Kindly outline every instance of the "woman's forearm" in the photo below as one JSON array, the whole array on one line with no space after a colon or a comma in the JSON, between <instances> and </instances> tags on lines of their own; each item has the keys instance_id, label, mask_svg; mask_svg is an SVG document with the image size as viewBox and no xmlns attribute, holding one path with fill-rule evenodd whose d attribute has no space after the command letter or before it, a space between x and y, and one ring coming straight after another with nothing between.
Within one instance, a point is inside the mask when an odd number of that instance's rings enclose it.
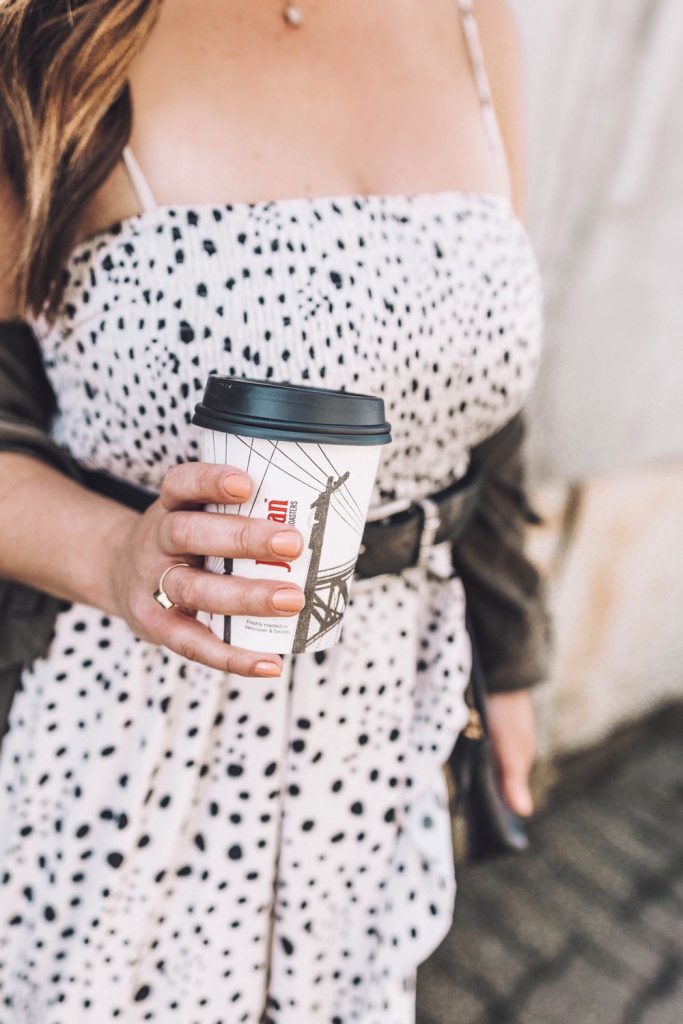
<instances>
[{"instance_id":1,"label":"woman's forearm","mask_svg":"<svg viewBox=\"0 0 683 1024\"><path fill-rule=\"evenodd\" d=\"M18 580L67 600L85 603L122 618L139 639L167 648L185 658L224 671L249 676L280 676L284 662L279 655L232 646L213 634L196 616L199 611L224 615L289 616L300 613L306 598L301 587L278 580L243 578L213 574L201 567L207 553L220 558L246 558L261 563L299 557L305 545L300 531L263 518L216 514L202 510L204 505L241 505L252 492L251 478L232 466L187 462L171 467L162 479L158 498L141 514L93 493L29 455L0 452L0 576ZM172 608L159 606L154 592L164 572L182 565L166 582L166 594Z\"/></svg>"},{"instance_id":2,"label":"woman's forearm","mask_svg":"<svg viewBox=\"0 0 683 1024\"><path fill-rule=\"evenodd\" d=\"M30 456L6 452L0 454L0 576L17 580L67 600L86 603L113 614L117 613L111 568L120 550L121 540L138 514L124 506L89 491L58 471Z\"/></svg>"}]
</instances>

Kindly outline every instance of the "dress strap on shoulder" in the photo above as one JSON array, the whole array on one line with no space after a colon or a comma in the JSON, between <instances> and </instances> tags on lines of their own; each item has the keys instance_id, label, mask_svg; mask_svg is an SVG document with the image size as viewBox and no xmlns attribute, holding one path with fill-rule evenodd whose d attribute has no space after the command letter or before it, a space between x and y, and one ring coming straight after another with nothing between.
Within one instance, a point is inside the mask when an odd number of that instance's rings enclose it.
<instances>
[{"instance_id":1,"label":"dress strap on shoulder","mask_svg":"<svg viewBox=\"0 0 683 1024\"><path fill-rule=\"evenodd\" d=\"M154 195L130 146L126 145L122 152L122 157L133 188L137 196L143 211L144 212L156 209L158 205Z\"/></svg>"},{"instance_id":2,"label":"dress strap on shoulder","mask_svg":"<svg viewBox=\"0 0 683 1024\"><path fill-rule=\"evenodd\" d=\"M473 0L457 0L466 41L472 66L475 84L481 104L485 125L501 183L507 192L510 188L510 170L499 121L496 112L482 48L478 24L473 5Z\"/></svg>"}]
</instances>

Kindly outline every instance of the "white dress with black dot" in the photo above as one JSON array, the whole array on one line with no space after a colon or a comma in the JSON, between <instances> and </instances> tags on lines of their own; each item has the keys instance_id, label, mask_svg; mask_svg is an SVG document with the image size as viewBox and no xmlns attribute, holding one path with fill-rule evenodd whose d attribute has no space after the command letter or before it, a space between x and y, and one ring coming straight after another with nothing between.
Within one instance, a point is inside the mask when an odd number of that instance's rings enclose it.
<instances>
[{"instance_id":1,"label":"white dress with black dot","mask_svg":"<svg viewBox=\"0 0 683 1024\"><path fill-rule=\"evenodd\" d=\"M49 654L25 670L0 759L0 1020L9 1024L73 1024L114 1020L193 1024L412 1024L416 968L450 928L455 888L443 765L467 716L463 698L470 662L461 580L412 570L353 582L340 644L326 652L288 656L280 679L245 678L205 668L135 638L124 623L78 604L60 614ZM55 324L35 323L61 411L53 433L84 463L156 488L170 465L198 456L198 431L189 420L209 372L267 378L382 394L394 441L384 450L372 504L425 496L465 473L470 449L519 410L535 378L543 330L539 271L528 235L502 194L455 192L302 198L245 203L148 207L77 245L69 258L65 295ZM469 3L460 2L483 102L487 103ZM433 568L448 567L447 547L432 549Z\"/></svg>"}]
</instances>

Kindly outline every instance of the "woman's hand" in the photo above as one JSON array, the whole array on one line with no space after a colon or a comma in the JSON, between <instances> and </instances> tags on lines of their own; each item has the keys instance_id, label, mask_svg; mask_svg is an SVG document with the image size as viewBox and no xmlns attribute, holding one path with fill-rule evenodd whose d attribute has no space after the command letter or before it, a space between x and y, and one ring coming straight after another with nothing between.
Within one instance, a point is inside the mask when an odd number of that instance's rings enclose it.
<instances>
[{"instance_id":1,"label":"woman's hand","mask_svg":"<svg viewBox=\"0 0 683 1024\"><path fill-rule=\"evenodd\" d=\"M489 731L500 769L503 794L513 811L525 817L533 812L533 803L529 787L529 775L536 756L536 727L534 707L530 691L525 689L507 693L495 693L487 695Z\"/></svg>"},{"instance_id":2,"label":"woman's hand","mask_svg":"<svg viewBox=\"0 0 683 1024\"><path fill-rule=\"evenodd\" d=\"M199 610L224 615L282 616L296 614L304 605L304 594L300 586L267 580L253 580L214 574L201 568L204 555L272 561L293 560L303 550L303 538L299 531L264 519L202 511L204 503L239 504L249 497L252 485L247 474L228 466L186 462L169 470L162 483L160 496L144 514L126 518L110 543L112 601L116 611L139 638L162 645L188 659L218 669L243 675L272 676L281 674L283 660L276 654L261 654L224 643L194 617ZM176 567L167 577L163 588L177 607L165 611L152 596L165 569L179 562L189 562L192 567Z\"/></svg>"}]
</instances>

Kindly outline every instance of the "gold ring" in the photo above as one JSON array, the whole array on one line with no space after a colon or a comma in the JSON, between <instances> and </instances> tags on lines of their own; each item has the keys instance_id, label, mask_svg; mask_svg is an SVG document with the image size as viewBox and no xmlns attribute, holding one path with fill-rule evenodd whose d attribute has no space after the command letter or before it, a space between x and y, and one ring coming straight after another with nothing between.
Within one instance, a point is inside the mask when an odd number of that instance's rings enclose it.
<instances>
[{"instance_id":1,"label":"gold ring","mask_svg":"<svg viewBox=\"0 0 683 1024\"><path fill-rule=\"evenodd\" d=\"M157 590L153 594L154 598L166 611L176 606L169 598L164 589L164 582L167 575L174 569L180 567L193 567L188 563L175 563L166 569L162 574L160 578Z\"/></svg>"}]
</instances>

